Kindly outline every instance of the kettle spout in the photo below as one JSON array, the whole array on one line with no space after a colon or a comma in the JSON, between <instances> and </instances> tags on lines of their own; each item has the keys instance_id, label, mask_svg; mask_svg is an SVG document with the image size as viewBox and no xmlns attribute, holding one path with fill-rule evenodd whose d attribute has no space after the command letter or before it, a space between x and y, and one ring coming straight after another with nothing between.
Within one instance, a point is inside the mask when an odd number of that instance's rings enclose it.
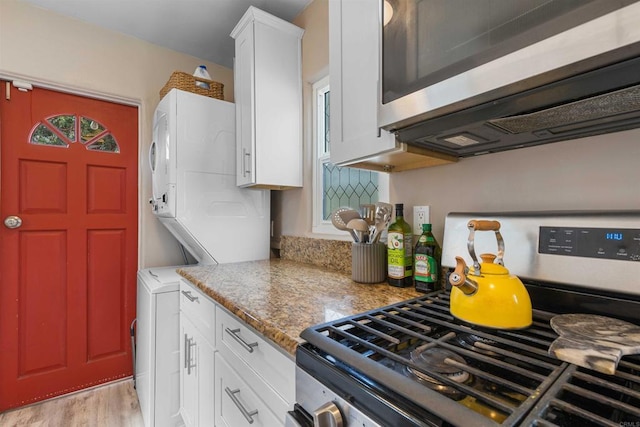
<instances>
[{"instance_id":1,"label":"kettle spout","mask_svg":"<svg viewBox=\"0 0 640 427\"><path fill-rule=\"evenodd\" d=\"M468 268L464 260L460 257L456 257L456 266L454 270L449 277L449 283L454 286L461 290L465 295L470 296L474 294L478 291L478 286L477 282L467 277Z\"/></svg>"}]
</instances>

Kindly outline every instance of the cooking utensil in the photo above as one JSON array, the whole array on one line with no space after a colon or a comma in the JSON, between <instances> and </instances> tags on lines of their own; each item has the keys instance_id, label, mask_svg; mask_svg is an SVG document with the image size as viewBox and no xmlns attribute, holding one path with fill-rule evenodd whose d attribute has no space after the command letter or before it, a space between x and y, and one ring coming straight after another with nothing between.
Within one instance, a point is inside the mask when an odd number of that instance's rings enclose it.
<instances>
[{"instance_id":1,"label":"cooking utensil","mask_svg":"<svg viewBox=\"0 0 640 427\"><path fill-rule=\"evenodd\" d=\"M359 242L357 235L353 229L347 228L347 224L350 220L355 218L359 218L359 213L353 209L344 207L335 210L331 215L331 219L332 223L338 230L347 231L351 234L355 242Z\"/></svg>"},{"instance_id":2,"label":"cooking utensil","mask_svg":"<svg viewBox=\"0 0 640 427\"><path fill-rule=\"evenodd\" d=\"M354 230L358 236L359 242L363 243L367 243L369 239L369 226L366 220L359 218L352 218L347 224L347 228Z\"/></svg>"},{"instance_id":3,"label":"cooking utensil","mask_svg":"<svg viewBox=\"0 0 640 427\"><path fill-rule=\"evenodd\" d=\"M473 268L468 268L463 258L456 256L456 266L454 271L449 277L449 281L452 286L450 297L450 308L451 314L460 319L481 326L499 329L517 329L529 327L532 322L532 307L528 292L518 277L510 274L503 264L504 242L500 233L500 225L499 221L475 220L470 220L467 226L470 231L467 243L468 250L473 260ZM478 262L474 247L474 237L475 231L491 231L495 232L498 245L498 254L481 254L482 263Z\"/></svg>"},{"instance_id":4,"label":"cooking utensil","mask_svg":"<svg viewBox=\"0 0 640 427\"><path fill-rule=\"evenodd\" d=\"M640 327L631 323L616 319L603 316L586 314L565 314L555 316L550 320L550 325L560 336L552 344L549 349L549 354L553 355L559 359L587 368L611 375L615 374L618 362L624 355L640 353Z\"/></svg>"},{"instance_id":5,"label":"cooking utensil","mask_svg":"<svg viewBox=\"0 0 640 427\"><path fill-rule=\"evenodd\" d=\"M379 211L388 212L390 216L393 212L393 205L388 203L382 202L376 202L375 205L376 213Z\"/></svg>"},{"instance_id":6,"label":"cooking utensil","mask_svg":"<svg viewBox=\"0 0 640 427\"><path fill-rule=\"evenodd\" d=\"M350 208L341 208L337 210L338 214L345 224L346 224L352 219L357 218L361 218L360 214L357 210Z\"/></svg>"},{"instance_id":7,"label":"cooking utensil","mask_svg":"<svg viewBox=\"0 0 640 427\"><path fill-rule=\"evenodd\" d=\"M375 229L372 234L371 241L373 243L377 243L379 240L382 233L389 225L391 219L392 209L391 205L387 204L376 205Z\"/></svg>"},{"instance_id":8,"label":"cooking utensil","mask_svg":"<svg viewBox=\"0 0 640 427\"><path fill-rule=\"evenodd\" d=\"M360 206L361 213L361 217L366 221L369 226L373 226L375 224L375 220L376 210L375 204L364 204Z\"/></svg>"}]
</instances>

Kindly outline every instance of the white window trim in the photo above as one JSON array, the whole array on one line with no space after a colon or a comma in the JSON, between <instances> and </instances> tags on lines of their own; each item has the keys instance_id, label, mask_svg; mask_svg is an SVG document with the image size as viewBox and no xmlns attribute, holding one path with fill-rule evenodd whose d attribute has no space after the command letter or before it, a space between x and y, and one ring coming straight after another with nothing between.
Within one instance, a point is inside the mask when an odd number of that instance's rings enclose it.
<instances>
[{"instance_id":1,"label":"white window trim","mask_svg":"<svg viewBox=\"0 0 640 427\"><path fill-rule=\"evenodd\" d=\"M322 205L323 201L322 186L322 163L330 158L327 152L326 154L319 143L323 137L322 133L323 129L323 123L319 123L319 116L318 111L322 108L320 95L325 93L329 89L329 76L325 76L312 84L312 133L313 159L312 218L312 233L330 235L341 240L351 240L350 234L344 231L338 230L334 227L330 220L322 220ZM386 173L379 173L378 184L379 201L387 201L389 198L389 175Z\"/></svg>"},{"instance_id":2,"label":"white window trim","mask_svg":"<svg viewBox=\"0 0 640 427\"><path fill-rule=\"evenodd\" d=\"M312 85L312 100L313 144L313 171L312 212L313 216L312 229L312 233L318 234L344 235L344 237L349 238L349 234L336 229L330 221L323 220L321 215L323 201L322 188L322 163L328 157L319 143L324 135L321 135L323 127L323 123L319 123L319 112L322 107L323 109L321 96L329 89L329 76L325 76Z\"/></svg>"}]
</instances>

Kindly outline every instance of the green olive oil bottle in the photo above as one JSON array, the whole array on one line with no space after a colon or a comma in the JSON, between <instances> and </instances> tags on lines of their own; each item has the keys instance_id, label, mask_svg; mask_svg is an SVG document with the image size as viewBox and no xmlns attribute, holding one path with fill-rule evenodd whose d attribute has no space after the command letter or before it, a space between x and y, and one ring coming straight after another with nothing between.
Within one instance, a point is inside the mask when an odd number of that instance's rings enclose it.
<instances>
[{"instance_id":1,"label":"green olive oil bottle","mask_svg":"<svg viewBox=\"0 0 640 427\"><path fill-rule=\"evenodd\" d=\"M431 231L431 224L422 224L422 233L416 244L414 252L414 283L416 291L425 292L429 292L434 291L440 288L440 281L441 249Z\"/></svg>"},{"instance_id":2,"label":"green olive oil bottle","mask_svg":"<svg viewBox=\"0 0 640 427\"><path fill-rule=\"evenodd\" d=\"M395 204L396 220L388 228L387 242L388 248L388 281L389 285L399 287L409 287L413 285L413 260L412 251L413 247L412 240L413 237L410 225L404 221L403 214L403 204Z\"/></svg>"}]
</instances>

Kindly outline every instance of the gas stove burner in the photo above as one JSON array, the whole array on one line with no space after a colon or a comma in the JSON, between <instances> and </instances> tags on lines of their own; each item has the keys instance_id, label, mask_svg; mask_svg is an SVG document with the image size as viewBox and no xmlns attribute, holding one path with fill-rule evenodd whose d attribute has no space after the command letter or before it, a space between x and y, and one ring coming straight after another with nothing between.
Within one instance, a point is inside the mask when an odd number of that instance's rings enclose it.
<instances>
[{"instance_id":1,"label":"gas stove burner","mask_svg":"<svg viewBox=\"0 0 640 427\"><path fill-rule=\"evenodd\" d=\"M460 356L451 351L445 349L433 347L422 350L417 349L410 353L410 357L412 362L426 372L431 372L439 374L448 378L457 383L464 384L470 384L473 380L473 376L456 365L466 365L466 361ZM411 367L407 365L406 370L409 375L428 387L457 400L463 399L466 395L458 390L452 385L446 384L439 380L425 373Z\"/></svg>"},{"instance_id":2,"label":"gas stove burner","mask_svg":"<svg viewBox=\"0 0 640 427\"><path fill-rule=\"evenodd\" d=\"M502 356L497 353L489 349L484 348L483 344L491 346L497 343L493 340L477 335L469 333L467 334L460 334L456 336L455 341L463 348L496 358L500 358Z\"/></svg>"}]
</instances>

